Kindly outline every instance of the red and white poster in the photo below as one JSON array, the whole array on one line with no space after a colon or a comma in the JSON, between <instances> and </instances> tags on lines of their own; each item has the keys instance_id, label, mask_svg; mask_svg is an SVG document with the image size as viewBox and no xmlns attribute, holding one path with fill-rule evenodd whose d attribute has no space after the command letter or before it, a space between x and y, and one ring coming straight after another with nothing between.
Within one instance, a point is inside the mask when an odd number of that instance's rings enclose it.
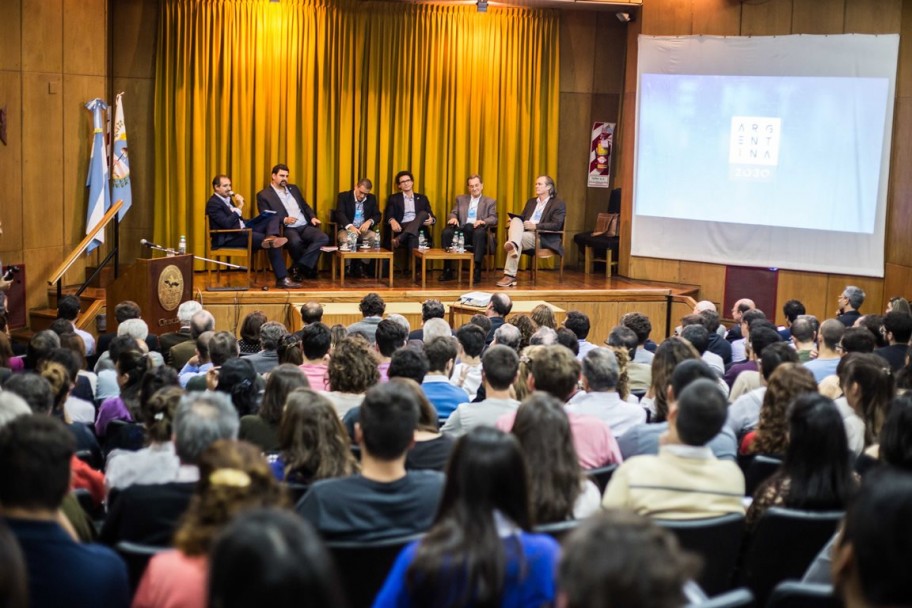
<instances>
[{"instance_id":1,"label":"red and white poster","mask_svg":"<svg viewBox=\"0 0 912 608\"><path fill-rule=\"evenodd\" d=\"M592 129L588 173L588 187L610 188L610 173L613 139L616 123L595 122Z\"/></svg>"}]
</instances>

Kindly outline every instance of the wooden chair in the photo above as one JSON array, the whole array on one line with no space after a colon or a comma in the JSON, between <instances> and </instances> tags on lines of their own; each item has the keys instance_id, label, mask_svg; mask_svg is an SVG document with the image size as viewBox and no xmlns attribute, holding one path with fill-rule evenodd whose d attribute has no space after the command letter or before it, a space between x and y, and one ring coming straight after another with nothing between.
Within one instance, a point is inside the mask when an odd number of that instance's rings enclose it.
<instances>
[{"instance_id":1,"label":"wooden chair","mask_svg":"<svg viewBox=\"0 0 912 608\"><path fill-rule=\"evenodd\" d=\"M250 287L251 283L250 271L254 260L253 255L253 231L249 228L227 229L210 229L209 218L207 214L205 224L207 237L205 241L204 257L216 260L235 257L244 257L247 276L247 286ZM212 238L220 234L246 234L247 240L246 247L212 247ZM210 263L206 261L207 281L211 286L211 270ZM217 278L220 278L220 266L216 266Z\"/></svg>"},{"instance_id":2,"label":"wooden chair","mask_svg":"<svg viewBox=\"0 0 912 608\"><path fill-rule=\"evenodd\" d=\"M537 282L538 262L541 259L546 259L556 257L560 257L559 268L561 282L563 278L564 260L566 253L567 248L566 237L566 218L562 230L535 230L535 241L534 248L522 251L524 255L529 255L532 275L532 281L533 285ZM561 255L556 252L541 245L541 235L560 235L565 255Z\"/></svg>"}]
</instances>

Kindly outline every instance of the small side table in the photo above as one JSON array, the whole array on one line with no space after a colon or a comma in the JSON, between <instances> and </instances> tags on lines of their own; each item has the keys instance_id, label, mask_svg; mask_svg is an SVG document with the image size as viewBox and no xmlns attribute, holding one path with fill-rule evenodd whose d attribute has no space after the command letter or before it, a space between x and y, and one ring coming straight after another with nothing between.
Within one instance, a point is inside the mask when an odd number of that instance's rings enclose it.
<instances>
[{"instance_id":1,"label":"small side table","mask_svg":"<svg viewBox=\"0 0 912 608\"><path fill-rule=\"evenodd\" d=\"M392 270L393 252L385 248L369 249L361 248L353 251L348 250L337 249L334 253L332 260L332 275L334 279L339 265L340 286L345 287L345 273L346 261L354 259L364 259L387 260L390 266L389 287L393 288L393 275ZM380 280L381 272L382 263L375 264L375 279Z\"/></svg>"},{"instance_id":2,"label":"small side table","mask_svg":"<svg viewBox=\"0 0 912 608\"><path fill-rule=\"evenodd\" d=\"M416 279L416 263L419 258L421 262L421 282L422 288L426 288L426 278L427 262L430 260L454 260L458 261L458 282L461 283L462 279L462 266L464 261L469 261L469 288L472 289L474 285L474 252L466 252L460 253L447 251L440 248L421 249L416 248L412 250L411 265L411 271L413 283Z\"/></svg>"}]
</instances>

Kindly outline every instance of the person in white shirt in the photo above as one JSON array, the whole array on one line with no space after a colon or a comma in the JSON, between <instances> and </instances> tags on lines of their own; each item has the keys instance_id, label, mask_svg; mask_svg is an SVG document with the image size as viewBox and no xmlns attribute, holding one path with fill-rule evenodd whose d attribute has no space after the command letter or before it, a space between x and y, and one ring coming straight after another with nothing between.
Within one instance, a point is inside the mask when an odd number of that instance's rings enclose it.
<instances>
[{"instance_id":1,"label":"person in white shirt","mask_svg":"<svg viewBox=\"0 0 912 608\"><path fill-rule=\"evenodd\" d=\"M465 324L456 331L458 358L459 362L455 365L451 379L452 383L465 389L469 395L469 401L474 400L482 381L482 366L481 355L485 346L485 331L475 324Z\"/></svg>"},{"instance_id":2,"label":"person in white shirt","mask_svg":"<svg viewBox=\"0 0 912 608\"><path fill-rule=\"evenodd\" d=\"M441 432L456 435L461 435L478 426L494 426L496 422L504 413L517 411L520 402L513 398L511 390L519 369L519 357L513 349L502 345L493 345L487 349L482 358L482 381L487 398L481 402L460 404L443 425Z\"/></svg>"},{"instance_id":3,"label":"person in white shirt","mask_svg":"<svg viewBox=\"0 0 912 608\"><path fill-rule=\"evenodd\" d=\"M585 394L576 398L566 406L567 412L599 418L608 424L616 439L622 436L626 431L635 426L646 422L646 410L639 405L622 400L616 390L619 377L619 366L614 352L604 348L595 348L587 353L582 360L582 383Z\"/></svg>"}]
</instances>

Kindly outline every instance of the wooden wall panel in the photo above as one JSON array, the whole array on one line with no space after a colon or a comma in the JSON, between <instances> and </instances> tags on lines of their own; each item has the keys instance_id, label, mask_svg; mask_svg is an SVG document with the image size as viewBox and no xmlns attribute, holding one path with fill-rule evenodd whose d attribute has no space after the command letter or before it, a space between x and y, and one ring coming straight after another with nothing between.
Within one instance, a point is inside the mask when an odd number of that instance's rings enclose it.
<instances>
[{"instance_id":1,"label":"wooden wall panel","mask_svg":"<svg viewBox=\"0 0 912 608\"><path fill-rule=\"evenodd\" d=\"M585 205L587 194L587 186L584 169L587 165L589 156L589 138L591 126L588 120L584 121L580 117L589 116L592 100L591 94L565 93L560 94L560 107L558 147L558 176L582 175L582 179L563 179L557 182L558 193L568 206L565 227L570 233L567 238L567 243L572 243L572 235L582 230L586 220ZM575 246L569 251L575 256Z\"/></svg>"},{"instance_id":2,"label":"wooden wall panel","mask_svg":"<svg viewBox=\"0 0 912 608\"><path fill-rule=\"evenodd\" d=\"M63 139L62 119L63 103L62 87L64 78L59 74L51 74L24 72L23 77L23 106L28 109L23 113L22 154L23 208L23 233L25 248L63 246L63 151L61 143ZM38 277L36 268L30 270L30 278Z\"/></svg>"},{"instance_id":3,"label":"wooden wall panel","mask_svg":"<svg viewBox=\"0 0 912 608\"><path fill-rule=\"evenodd\" d=\"M99 39L105 39L101 33L107 30L106 0L65 0L65 6L63 28L63 72L70 74L77 74L103 76L107 73L107 45L98 43Z\"/></svg>"},{"instance_id":4,"label":"wooden wall panel","mask_svg":"<svg viewBox=\"0 0 912 608\"><path fill-rule=\"evenodd\" d=\"M903 0L845 0L845 19L844 32L851 33L879 34L886 33L895 33L901 18Z\"/></svg>"},{"instance_id":5,"label":"wooden wall panel","mask_svg":"<svg viewBox=\"0 0 912 608\"><path fill-rule=\"evenodd\" d=\"M615 149L620 151L621 156L616 163L617 171L615 186L622 188L622 199L620 223L620 233L618 273L624 276L634 276L632 273L630 249L631 243L631 220L633 211L632 194L633 190L634 144L635 140L634 136L636 107L636 93L625 93L619 123L619 133L616 134L617 142Z\"/></svg>"},{"instance_id":6,"label":"wooden wall panel","mask_svg":"<svg viewBox=\"0 0 912 608\"><path fill-rule=\"evenodd\" d=\"M0 70L19 70L21 66L21 0L4 0L0 5L0 21L3 25L3 34L0 38Z\"/></svg>"},{"instance_id":7,"label":"wooden wall panel","mask_svg":"<svg viewBox=\"0 0 912 608\"><path fill-rule=\"evenodd\" d=\"M61 72L63 67L63 0L21 0L22 20L21 36L24 43L22 47L22 69L27 71L42 72ZM83 31L81 35L90 37L91 31Z\"/></svg>"},{"instance_id":8,"label":"wooden wall panel","mask_svg":"<svg viewBox=\"0 0 912 608\"><path fill-rule=\"evenodd\" d=\"M805 306L808 314L813 314L820 320L830 317L835 309L835 301L828 298L826 290L826 278L819 274L815 273L787 270L780 270L777 297L777 309L775 313L776 322L781 324L785 321L781 312L783 304L790 299L800 300ZM765 311L768 315L773 311Z\"/></svg>"},{"instance_id":9,"label":"wooden wall panel","mask_svg":"<svg viewBox=\"0 0 912 608\"><path fill-rule=\"evenodd\" d=\"M594 15L588 12L569 11L562 13L560 20L560 90L564 93L592 93L593 77L594 62L591 57L596 46L596 26L597 22ZM565 114L562 104L561 115Z\"/></svg>"},{"instance_id":10,"label":"wooden wall panel","mask_svg":"<svg viewBox=\"0 0 912 608\"><path fill-rule=\"evenodd\" d=\"M912 301L912 267L892 264L886 264L885 271L883 295L883 308L885 309L890 297L896 296L900 296L904 297L908 300Z\"/></svg>"},{"instance_id":11,"label":"wooden wall panel","mask_svg":"<svg viewBox=\"0 0 912 608\"><path fill-rule=\"evenodd\" d=\"M792 0L770 0L759 3L742 3L741 35L748 36L758 36L781 35L792 33Z\"/></svg>"},{"instance_id":12,"label":"wooden wall panel","mask_svg":"<svg viewBox=\"0 0 912 608\"><path fill-rule=\"evenodd\" d=\"M908 169L912 164L912 98L905 97L896 99L894 130L893 128L891 174L886 227L886 263L912 266L912 239L909 228L912 224L912 173Z\"/></svg>"},{"instance_id":13,"label":"wooden wall panel","mask_svg":"<svg viewBox=\"0 0 912 608\"><path fill-rule=\"evenodd\" d=\"M741 14L741 4L729 0L694 0L693 15L693 33L705 35L735 36L740 34Z\"/></svg>"},{"instance_id":14,"label":"wooden wall panel","mask_svg":"<svg viewBox=\"0 0 912 608\"><path fill-rule=\"evenodd\" d=\"M902 97L912 97L912 2L905 0L902 6L902 12L900 30L899 69L897 75L897 96Z\"/></svg>"},{"instance_id":15,"label":"wooden wall panel","mask_svg":"<svg viewBox=\"0 0 912 608\"><path fill-rule=\"evenodd\" d=\"M592 91L596 93L603 94L619 94L623 92L625 73L625 61L617 61L613 59L625 57L627 46L627 34L628 28L634 27L636 22L625 24L617 20L613 12L599 12L590 14L590 18L595 18L597 25L595 47L598 51L594 58ZM610 60L602 60L603 57L613 58ZM563 57L563 45L561 51Z\"/></svg>"},{"instance_id":16,"label":"wooden wall panel","mask_svg":"<svg viewBox=\"0 0 912 608\"><path fill-rule=\"evenodd\" d=\"M864 304L861 308L862 313L880 313L884 310L883 301L883 280L878 278L852 276L848 275L830 275L827 285L827 316L835 315L837 304L837 299L847 285L857 286L864 290L866 295Z\"/></svg>"},{"instance_id":17,"label":"wooden wall panel","mask_svg":"<svg viewBox=\"0 0 912 608\"><path fill-rule=\"evenodd\" d=\"M693 33L693 9L692 0L665 0L661 2L645 2L641 11L641 17L643 21L643 28L642 33L652 35L689 35Z\"/></svg>"},{"instance_id":18,"label":"wooden wall panel","mask_svg":"<svg viewBox=\"0 0 912 608\"><path fill-rule=\"evenodd\" d=\"M111 34L113 51L112 58L113 76L128 76L136 78L155 79L155 55L157 26L159 15L159 0L118 0L110 5L112 28Z\"/></svg>"},{"instance_id":19,"label":"wooden wall panel","mask_svg":"<svg viewBox=\"0 0 912 608\"><path fill-rule=\"evenodd\" d=\"M42 246L34 248L28 248L23 251L23 260L27 267L27 280L26 305L27 309L48 307L48 294L46 280L69 251L64 252L64 248L59 245L46 247Z\"/></svg>"},{"instance_id":20,"label":"wooden wall panel","mask_svg":"<svg viewBox=\"0 0 912 608\"><path fill-rule=\"evenodd\" d=\"M21 251L23 239L22 230L22 177L21 173L22 161L22 97L21 72L0 70L0 106L6 105L9 119L7 135L7 145L0 145L0 184L4 184L0 191L0 219L5 229L4 235L0 238L0 250L6 252L0 260L7 262L21 262Z\"/></svg>"},{"instance_id":21,"label":"wooden wall panel","mask_svg":"<svg viewBox=\"0 0 912 608\"><path fill-rule=\"evenodd\" d=\"M680 262L676 260L630 256L630 277L657 281L676 282L680 282Z\"/></svg>"},{"instance_id":22,"label":"wooden wall panel","mask_svg":"<svg viewBox=\"0 0 912 608\"><path fill-rule=\"evenodd\" d=\"M680 261L679 281L683 283L700 286L700 291L698 299L709 300L715 303L719 311L723 311L722 303L724 299L724 293L726 269L725 265Z\"/></svg>"},{"instance_id":23,"label":"wooden wall panel","mask_svg":"<svg viewBox=\"0 0 912 608\"><path fill-rule=\"evenodd\" d=\"M843 33L845 20L845 0L793 0L793 10L792 33L813 34L830 34Z\"/></svg>"}]
</instances>

